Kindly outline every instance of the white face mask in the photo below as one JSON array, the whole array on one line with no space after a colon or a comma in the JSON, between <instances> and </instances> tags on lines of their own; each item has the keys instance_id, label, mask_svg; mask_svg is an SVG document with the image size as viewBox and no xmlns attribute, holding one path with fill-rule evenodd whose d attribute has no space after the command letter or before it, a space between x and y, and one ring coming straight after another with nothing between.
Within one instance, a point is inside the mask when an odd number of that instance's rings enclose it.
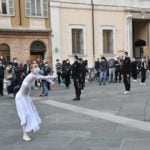
<instances>
[{"instance_id":1,"label":"white face mask","mask_svg":"<svg viewBox=\"0 0 150 150\"><path fill-rule=\"evenodd\" d=\"M35 68L34 69L34 73L36 74L40 74L41 71L39 67Z\"/></svg>"},{"instance_id":2,"label":"white face mask","mask_svg":"<svg viewBox=\"0 0 150 150\"><path fill-rule=\"evenodd\" d=\"M17 60L15 58L14 63L17 63Z\"/></svg>"},{"instance_id":3,"label":"white face mask","mask_svg":"<svg viewBox=\"0 0 150 150\"><path fill-rule=\"evenodd\" d=\"M48 67L48 64L45 64L45 67Z\"/></svg>"}]
</instances>

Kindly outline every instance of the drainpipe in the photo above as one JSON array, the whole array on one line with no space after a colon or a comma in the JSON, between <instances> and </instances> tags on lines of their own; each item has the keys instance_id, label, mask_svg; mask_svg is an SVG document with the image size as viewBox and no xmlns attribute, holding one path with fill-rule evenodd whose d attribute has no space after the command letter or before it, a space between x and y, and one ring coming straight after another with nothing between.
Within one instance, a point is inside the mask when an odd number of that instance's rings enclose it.
<instances>
[{"instance_id":1,"label":"drainpipe","mask_svg":"<svg viewBox=\"0 0 150 150\"><path fill-rule=\"evenodd\" d=\"M95 32L94 19L94 4L93 0L91 0L92 12L91 11L92 15L92 38L93 52L93 63L95 63Z\"/></svg>"},{"instance_id":2,"label":"drainpipe","mask_svg":"<svg viewBox=\"0 0 150 150\"><path fill-rule=\"evenodd\" d=\"M20 0L19 1L19 24L21 27L22 23L22 17L21 14L22 16L21 11L21 5Z\"/></svg>"}]
</instances>

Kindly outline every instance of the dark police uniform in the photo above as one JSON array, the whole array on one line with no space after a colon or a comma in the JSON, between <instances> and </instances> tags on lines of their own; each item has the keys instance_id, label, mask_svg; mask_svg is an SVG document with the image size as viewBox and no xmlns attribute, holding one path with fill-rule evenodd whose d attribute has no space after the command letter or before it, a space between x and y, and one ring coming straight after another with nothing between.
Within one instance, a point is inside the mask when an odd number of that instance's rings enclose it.
<instances>
[{"instance_id":1,"label":"dark police uniform","mask_svg":"<svg viewBox=\"0 0 150 150\"><path fill-rule=\"evenodd\" d=\"M72 65L71 70L72 68L72 77L74 84L75 91L76 97L72 100L80 100L81 90L81 83L82 69L81 63L76 60Z\"/></svg>"}]
</instances>

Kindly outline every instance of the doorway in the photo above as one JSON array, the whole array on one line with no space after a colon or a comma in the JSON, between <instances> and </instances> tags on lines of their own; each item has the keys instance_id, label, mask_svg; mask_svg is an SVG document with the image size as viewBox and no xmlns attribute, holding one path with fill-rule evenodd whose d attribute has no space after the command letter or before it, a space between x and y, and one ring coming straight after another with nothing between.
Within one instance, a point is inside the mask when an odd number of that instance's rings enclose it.
<instances>
[{"instance_id":1,"label":"doorway","mask_svg":"<svg viewBox=\"0 0 150 150\"><path fill-rule=\"evenodd\" d=\"M136 19L134 20L133 21L133 56L137 59L141 59L143 56L143 50L145 46L148 46L149 36L149 20Z\"/></svg>"},{"instance_id":2,"label":"doorway","mask_svg":"<svg viewBox=\"0 0 150 150\"><path fill-rule=\"evenodd\" d=\"M31 53L30 56L30 61L32 62L38 60L39 60L41 63L44 58L42 53Z\"/></svg>"},{"instance_id":3,"label":"doorway","mask_svg":"<svg viewBox=\"0 0 150 150\"><path fill-rule=\"evenodd\" d=\"M44 44L40 41L36 41L32 43L30 49L30 61L32 62L37 60L41 62L42 62L43 58L44 60L45 51L46 53L46 48Z\"/></svg>"},{"instance_id":4,"label":"doorway","mask_svg":"<svg viewBox=\"0 0 150 150\"><path fill-rule=\"evenodd\" d=\"M10 49L8 45L6 44L0 44L0 57L2 55L4 58L6 63L9 63L10 61Z\"/></svg>"}]
</instances>

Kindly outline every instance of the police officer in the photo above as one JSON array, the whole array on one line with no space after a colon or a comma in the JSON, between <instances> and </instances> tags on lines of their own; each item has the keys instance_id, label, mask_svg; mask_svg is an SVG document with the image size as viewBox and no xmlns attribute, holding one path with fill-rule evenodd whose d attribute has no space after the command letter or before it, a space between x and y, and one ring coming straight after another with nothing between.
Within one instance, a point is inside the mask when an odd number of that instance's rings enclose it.
<instances>
[{"instance_id":1,"label":"police officer","mask_svg":"<svg viewBox=\"0 0 150 150\"><path fill-rule=\"evenodd\" d=\"M71 67L72 71L72 77L74 85L75 91L75 93L76 97L72 100L77 101L75 100L80 100L81 90L81 83L82 69L81 63L80 63L77 55L75 55L74 58L74 62Z\"/></svg>"}]
</instances>

